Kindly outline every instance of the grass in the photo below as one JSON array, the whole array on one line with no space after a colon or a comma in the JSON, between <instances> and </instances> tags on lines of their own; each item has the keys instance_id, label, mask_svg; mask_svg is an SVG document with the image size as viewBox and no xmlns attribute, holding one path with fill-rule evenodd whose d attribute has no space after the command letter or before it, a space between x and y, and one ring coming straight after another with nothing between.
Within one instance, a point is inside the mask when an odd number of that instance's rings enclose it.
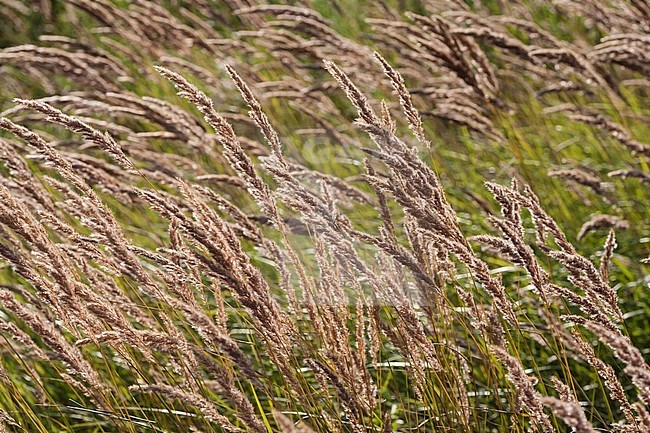
<instances>
[{"instance_id":1,"label":"grass","mask_svg":"<svg viewBox=\"0 0 650 433\"><path fill-rule=\"evenodd\" d=\"M539 40L513 23L500 24L497 15L520 16L514 5L492 2L474 6L466 22L425 2L315 2L310 6L328 22L324 28L293 8L238 14L235 2L53 2L49 18L40 4L0 1L7 25L0 27L0 108L4 113L0 171L5 199L0 216L1 350L0 431L307 431L569 431L644 431L648 426L648 265L641 262L650 255L647 197L648 154L632 154L619 135L548 109L568 103L589 108L619 124L636 141L647 144L648 87L623 84L643 77L643 70L594 61L595 46L619 26L642 36L644 21L611 8L608 22L599 18L596 2L555 8L540 2L522 2L533 24L553 36ZM529 54L524 60L488 37L468 38L465 55L457 51L456 31L495 29L529 48L563 48L566 53ZM429 144L413 136L414 116L367 47L377 50L403 75ZM626 220L628 229L615 229L617 248L607 250L608 226L577 237L584 223L603 213ZM555 170L583 171L595 177L605 192L548 174ZM51 105L86 122L83 126L46 105L25 101L19 111L13 98L29 100L53 95L78 95L78 100L49 99ZM22 43L61 48L42 57L33 50L19 58L11 56ZM399 31L382 33L368 17L402 23ZM447 20L443 27L404 15L406 11ZM123 76L89 62L102 59L124 68ZM615 170L636 170L647 178L608 177ZM107 23L87 13L92 6L111 11ZM538 93L559 82L572 83L579 89ZM43 35L63 35L83 43L39 41ZM51 149L13 125L24 125L53 145ZM256 103L226 65L231 65L262 103ZM153 69L161 63L198 87L190 87L181 76ZM490 74L493 69L499 88L489 97ZM82 72L60 65L83 60ZM484 184L508 185L514 177L520 184L508 190ZM607 274L598 269L602 260L612 261ZM427 96L425 88L453 93ZM94 131L109 131L115 142Z\"/></svg>"}]
</instances>

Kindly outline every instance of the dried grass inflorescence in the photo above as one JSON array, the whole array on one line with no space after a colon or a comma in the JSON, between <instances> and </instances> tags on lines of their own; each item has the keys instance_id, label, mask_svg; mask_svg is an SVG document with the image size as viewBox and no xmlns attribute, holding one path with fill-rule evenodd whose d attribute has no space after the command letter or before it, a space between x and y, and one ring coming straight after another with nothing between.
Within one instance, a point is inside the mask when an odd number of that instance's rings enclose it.
<instances>
[{"instance_id":1,"label":"dried grass inflorescence","mask_svg":"<svg viewBox=\"0 0 650 433\"><path fill-rule=\"evenodd\" d=\"M37 42L0 48L0 75L8 95L16 96L0 116L0 432L93 429L104 431L352 432L429 431L615 431L650 432L650 367L628 324L641 311L632 300L647 281L641 261L648 228L635 213L647 196L649 144L644 143L642 103L632 98L647 84L650 11L642 2L556 1L556 10L592 23L604 37L595 45L579 38L572 44L534 23L536 15L520 3L502 4L500 16L462 2L423 1L418 13L395 11L387 1L367 6L371 48L342 33L340 24L307 7L224 0L221 8L206 0L177 2L88 0L0 1L0 17L23 27L32 12L56 25L55 16L92 29L77 36L42 35ZM475 170L482 186L467 183L477 150L487 157L497 149L507 152L498 166ZM534 151L520 112L545 113L541 144ZM558 180L586 202L567 211L578 226L568 226ZM466 173L447 172L448 159L459 158ZM570 125L576 132L562 143L554 143ZM575 145L588 136L604 147ZM561 146L582 146L564 159ZM588 202L586 190L601 199Z\"/></svg>"}]
</instances>

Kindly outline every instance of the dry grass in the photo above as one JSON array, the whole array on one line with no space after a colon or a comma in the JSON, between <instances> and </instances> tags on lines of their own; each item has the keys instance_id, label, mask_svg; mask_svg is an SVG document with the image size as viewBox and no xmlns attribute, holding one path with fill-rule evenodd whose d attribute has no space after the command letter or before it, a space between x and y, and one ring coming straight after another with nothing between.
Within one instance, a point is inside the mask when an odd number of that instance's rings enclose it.
<instances>
[{"instance_id":1,"label":"dry grass","mask_svg":"<svg viewBox=\"0 0 650 433\"><path fill-rule=\"evenodd\" d=\"M535 24L534 5L508 4L500 15L459 3L423 2L404 14L386 1L366 8L375 52L314 9L225 0L218 9L207 0L178 2L82 0L26 2L0 0L0 14L27 38L31 17L46 20L63 35L42 35L37 45L15 43L0 50L0 75L6 95L16 95L0 117L0 303L0 431L234 432L505 431L646 432L650 430L650 371L647 348L633 340L649 330L628 328L648 318L647 304L632 304L646 294L647 214L637 212L647 205L648 149L636 120L646 121L641 78L646 72L650 10L641 2L555 2L568 18L592 20L603 35L590 45L587 38L571 42ZM509 176L479 175L482 191L470 190L471 168L466 162L462 201L444 161L455 145L477 142L486 159L497 148L514 160L538 152L539 179L508 166ZM563 154L551 142L531 150L518 116L532 107L560 126L571 125L574 136L608 143ZM563 214L552 207L555 195L585 202ZM608 233L592 256L583 242L603 233ZM555 137L544 123L537 131L544 140Z\"/></svg>"}]
</instances>

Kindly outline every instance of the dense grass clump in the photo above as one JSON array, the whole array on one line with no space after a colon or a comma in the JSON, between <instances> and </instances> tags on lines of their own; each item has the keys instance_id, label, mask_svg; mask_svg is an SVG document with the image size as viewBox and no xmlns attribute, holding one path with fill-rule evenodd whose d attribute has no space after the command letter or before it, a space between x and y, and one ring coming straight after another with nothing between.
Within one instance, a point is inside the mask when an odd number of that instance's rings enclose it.
<instances>
[{"instance_id":1,"label":"dense grass clump","mask_svg":"<svg viewBox=\"0 0 650 433\"><path fill-rule=\"evenodd\" d=\"M244 0L0 0L0 419L0 432L528 432L646 432L650 430L649 224L650 8L642 1L463 2L459 1L312 1L280 5Z\"/></svg>"}]
</instances>

